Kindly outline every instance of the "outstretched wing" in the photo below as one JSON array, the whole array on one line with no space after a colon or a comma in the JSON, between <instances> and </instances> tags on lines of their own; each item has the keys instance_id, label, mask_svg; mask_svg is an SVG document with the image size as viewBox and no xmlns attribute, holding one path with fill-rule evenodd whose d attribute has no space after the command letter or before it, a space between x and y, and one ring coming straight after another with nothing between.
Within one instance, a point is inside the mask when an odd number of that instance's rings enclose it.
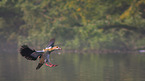
<instances>
[{"instance_id":1,"label":"outstretched wing","mask_svg":"<svg viewBox=\"0 0 145 81\"><path fill-rule=\"evenodd\" d=\"M20 49L20 54L28 60L37 60L38 56L41 56L42 54L42 52L38 52L29 48L27 45L22 45Z\"/></svg>"},{"instance_id":2,"label":"outstretched wing","mask_svg":"<svg viewBox=\"0 0 145 81\"><path fill-rule=\"evenodd\" d=\"M55 39L53 39L55 38L51 39L47 47L51 47L49 46L54 47Z\"/></svg>"},{"instance_id":3,"label":"outstretched wing","mask_svg":"<svg viewBox=\"0 0 145 81\"><path fill-rule=\"evenodd\" d=\"M36 69L36 70L40 69L43 64L44 64L44 60L45 60L44 54L43 54L40 59L40 61L37 66Z\"/></svg>"},{"instance_id":4,"label":"outstretched wing","mask_svg":"<svg viewBox=\"0 0 145 81\"><path fill-rule=\"evenodd\" d=\"M36 69L36 70L40 69L43 64L47 62L49 63L50 62L49 58L49 54L47 54L47 51L46 53L42 55L40 61L37 66Z\"/></svg>"}]
</instances>

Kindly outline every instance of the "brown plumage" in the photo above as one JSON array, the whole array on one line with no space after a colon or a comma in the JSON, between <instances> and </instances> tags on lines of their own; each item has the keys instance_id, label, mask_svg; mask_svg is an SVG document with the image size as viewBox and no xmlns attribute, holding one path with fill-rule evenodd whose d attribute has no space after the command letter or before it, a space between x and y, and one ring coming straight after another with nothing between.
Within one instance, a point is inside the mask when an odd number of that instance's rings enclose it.
<instances>
[{"instance_id":1,"label":"brown plumage","mask_svg":"<svg viewBox=\"0 0 145 81\"><path fill-rule=\"evenodd\" d=\"M42 55L38 64L36 68L37 71L44 63L44 55Z\"/></svg>"}]
</instances>

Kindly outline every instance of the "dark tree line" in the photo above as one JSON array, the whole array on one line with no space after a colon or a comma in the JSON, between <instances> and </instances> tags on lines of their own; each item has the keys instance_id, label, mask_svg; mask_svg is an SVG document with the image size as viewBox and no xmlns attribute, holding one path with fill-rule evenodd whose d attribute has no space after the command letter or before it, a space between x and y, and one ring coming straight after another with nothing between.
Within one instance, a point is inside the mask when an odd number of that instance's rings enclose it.
<instances>
[{"instance_id":1,"label":"dark tree line","mask_svg":"<svg viewBox=\"0 0 145 81\"><path fill-rule=\"evenodd\" d=\"M38 46L37 49L41 47L45 46L50 39L54 37L57 39L57 43L61 45L65 49L78 49L85 50L89 49L96 50L102 50L106 49L115 50L129 50L141 48L145 47L144 37L145 31L145 0L0 0L0 34L1 48L9 46L9 47L14 46L18 46L24 44L28 44L33 47Z\"/></svg>"}]
</instances>

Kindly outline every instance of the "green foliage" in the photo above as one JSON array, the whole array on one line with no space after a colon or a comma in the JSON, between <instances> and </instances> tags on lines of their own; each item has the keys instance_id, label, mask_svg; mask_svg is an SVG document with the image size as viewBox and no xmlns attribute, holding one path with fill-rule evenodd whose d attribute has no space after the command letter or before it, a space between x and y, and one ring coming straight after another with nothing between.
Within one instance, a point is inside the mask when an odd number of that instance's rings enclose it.
<instances>
[{"instance_id":1,"label":"green foliage","mask_svg":"<svg viewBox=\"0 0 145 81\"><path fill-rule=\"evenodd\" d=\"M136 48L145 46L145 45L142 41L144 40L145 28L144 29L145 24L144 13L144 8L141 6L144 6L144 0L88 0L3 0L1 1L0 2L0 36L3 38L0 38L1 41L5 42L5 41L13 43L14 42L19 44L17 45L28 44L31 46L38 46L37 49L41 48L47 44L46 41L48 42L51 38L56 38L58 44L63 44L63 46L60 46L66 49L79 49L83 50L92 49L103 50L101 49L122 50L127 50L136 49Z\"/></svg>"}]
</instances>

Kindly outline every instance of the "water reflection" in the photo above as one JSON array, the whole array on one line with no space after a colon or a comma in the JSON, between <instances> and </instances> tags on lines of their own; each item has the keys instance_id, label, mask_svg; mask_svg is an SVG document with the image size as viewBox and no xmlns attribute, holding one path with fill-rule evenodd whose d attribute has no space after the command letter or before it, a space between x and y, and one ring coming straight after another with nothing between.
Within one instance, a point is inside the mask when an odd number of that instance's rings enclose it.
<instances>
[{"instance_id":1,"label":"water reflection","mask_svg":"<svg viewBox=\"0 0 145 81\"><path fill-rule=\"evenodd\" d=\"M144 74L145 76L145 55L143 54L90 54L62 54L60 55L56 54L52 54L51 57L52 62L59 65L59 66L52 68L45 66L41 66L43 67L39 70L35 70L35 69L37 65L38 61L29 61L19 55L20 54L14 53L1 53L0 56L0 81L47 81L45 80L54 81L144 81L145 79Z\"/></svg>"}]
</instances>

